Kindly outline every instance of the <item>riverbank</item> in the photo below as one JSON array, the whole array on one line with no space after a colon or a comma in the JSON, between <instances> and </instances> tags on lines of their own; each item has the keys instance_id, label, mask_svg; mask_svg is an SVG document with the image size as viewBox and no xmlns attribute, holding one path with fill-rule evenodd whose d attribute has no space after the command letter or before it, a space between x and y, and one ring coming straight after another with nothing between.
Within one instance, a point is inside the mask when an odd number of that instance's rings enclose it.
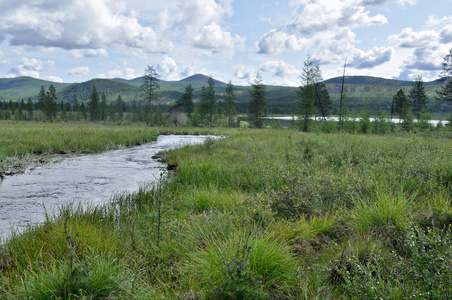
<instances>
[{"instance_id":1,"label":"riverbank","mask_svg":"<svg viewBox=\"0 0 452 300\"><path fill-rule=\"evenodd\" d=\"M125 148L146 143L155 140L159 134L189 134L198 135L213 132L213 130L178 128L147 128L143 126L110 126L95 124L47 123L13 122L0 121L0 177L9 176L23 172L28 168L33 168L49 162L70 156L97 153L104 151Z\"/></svg>"},{"instance_id":2,"label":"riverbank","mask_svg":"<svg viewBox=\"0 0 452 300\"><path fill-rule=\"evenodd\" d=\"M228 132L228 137L220 140L209 140L200 145L171 151L165 155L168 162L178 168L154 187L143 187L138 193L118 195L111 205L87 209L79 207L62 208L59 217L47 220L43 225L16 236L0 250L0 296L4 298L67 298L71 294L81 297L143 299L237 299L241 298L274 299L418 298L451 295L452 251L449 226L452 222L452 167L451 138L438 136L375 136L336 134L307 134L291 130L238 130Z\"/></svg>"}]
</instances>

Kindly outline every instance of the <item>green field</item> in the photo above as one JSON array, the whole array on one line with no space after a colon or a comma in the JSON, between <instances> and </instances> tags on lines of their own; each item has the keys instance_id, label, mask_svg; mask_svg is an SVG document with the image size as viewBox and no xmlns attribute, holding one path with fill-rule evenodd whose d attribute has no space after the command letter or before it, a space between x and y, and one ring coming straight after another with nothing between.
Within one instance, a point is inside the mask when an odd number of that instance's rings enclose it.
<instances>
[{"instance_id":1,"label":"green field","mask_svg":"<svg viewBox=\"0 0 452 300\"><path fill-rule=\"evenodd\" d=\"M50 219L41 226L15 236L0 248L0 298L11 299L354 299L436 299L452 297L452 255L450 225L452 221L452 143L450 130L432 131L419 135L365 135L306 133L288 129L251 130L247 129L226 130L212 129L209 133L226 136L222 139L208 139L202 145L186 147L163 154L169 163L178 166L176 171L170 172L154 187L142 188L138 193L118 195L110 205L88 209L73 207L62 208L60 216ZM46 124L37 129L48 141L71 131L71 137L84 130L106 138L103 144L123 130L128 133L109 144L130 146L141 133L162 133L161 129L92 126L78 127ZM34 129L10 124L11 133ZM13 142L27 145L27 133ZM179 133L196 133L196 129L173 129ZM91 148L85 145L71 147L78 151ZM12 141L0 146L12 150ZM129 135L129 145L119 141Z\"/></svg>"}]
</instances>

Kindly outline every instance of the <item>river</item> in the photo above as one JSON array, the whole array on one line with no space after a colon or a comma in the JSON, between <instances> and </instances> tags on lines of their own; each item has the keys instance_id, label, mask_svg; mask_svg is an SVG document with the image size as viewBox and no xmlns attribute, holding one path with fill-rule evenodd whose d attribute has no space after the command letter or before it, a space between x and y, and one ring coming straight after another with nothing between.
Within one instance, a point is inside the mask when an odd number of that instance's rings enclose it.
<instances>
[{"instance_id":1,"label":"river","mask_svg":"<svg viewBox=\"0 0 452 300\"><path fill-rule=\"evenodd\" d=\"M140 185L157 181L165 165L151 158L159 152L190 144L202 143L207 137L203 136L184 136L168 135L166 136L158 136L158 141L126 149L105 152L98 154L73 157L44 165L35 169L28 170L23 173L6 178L0 182L0 241L7 238L13 230L20 232L25 228L43 222L45 218L45 211L51 214L55 212L60 205L86 203L99 204L108 201L116 194L124 192L132 192L137 191Z\"/></svg>"}]
</instances>

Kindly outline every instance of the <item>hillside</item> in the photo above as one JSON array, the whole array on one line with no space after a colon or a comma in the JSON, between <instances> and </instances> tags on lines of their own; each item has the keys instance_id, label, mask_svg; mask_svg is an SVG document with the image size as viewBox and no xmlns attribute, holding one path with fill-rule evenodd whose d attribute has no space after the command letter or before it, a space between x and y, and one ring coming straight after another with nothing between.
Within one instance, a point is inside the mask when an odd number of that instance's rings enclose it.
<instances>
[{"instance_id":1,"label":"hillside","mask_svg":"<svg viewBox=\"0 0 452 300\"><path fill-rule=\"evenodd\" d=\"M13 78L0 78L0 101L10 100L10 99L14 101L23 99L25 100L29 98L29 97L34 98L38 93L42 85L47 89L52 83L56 89L60 89L70 84L66 83L60 83L48 81L43 80L25 76L21 77Z\"/></svg>"},{"instance_id":2,"label":"hillside","mask_svg":"<svg viewBox=\"0 0 452 300\"><path fill-rule=\"evenodd\" d=\"M142 99L140 87L142 83L142 76L131 80L119 79L94 79L80 83L56 83L29 77L20 77L16 78L0 79L0 101L11 100L16 101L30 97L35 100L42 84L47 88L52 83L57 89L57 94L60 100L71 102L75 94L82 101L88 101L93 85L95 85L99 93L105 92L108 101L114 101L120 93L123 100L127 102ZM346 106L349 111L360 112L364 105L374 114L381 109L388 112L394 95L402 88L407 96L413 82L365 76L347 76L345 81L346 101ZM159 100L160 104L170 105L180 98L189 83L194 87L194 97L195 103L200 97L201 87L207 85L208 75L197 74L178 81L160 81ZM297 95L297 87L267 86L267 112L271 114L295 114ZM437 81L424 83L429 102L428 109L435 113L448 113L451 109L446 106L437 107L434 99L435 93L441 83ZM342 77L327 79L325 83L333 101L333 107L338 107L341 89ZM239 112L246 112L250 86L235 86L239 107ZM227 84L218 80L214 80L218 100L222 102L222 96Z\"/></svg>"}]
</instances>

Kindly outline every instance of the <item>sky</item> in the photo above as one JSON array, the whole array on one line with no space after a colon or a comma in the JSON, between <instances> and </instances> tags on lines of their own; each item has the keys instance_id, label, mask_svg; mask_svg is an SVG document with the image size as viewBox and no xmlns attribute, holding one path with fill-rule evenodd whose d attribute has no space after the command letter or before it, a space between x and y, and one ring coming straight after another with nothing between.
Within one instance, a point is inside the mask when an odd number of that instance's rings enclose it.
<instances>
[{"instance_id":1,"label":"sky","mask_svg":"<svg viewBox=\"0 0 452 300\"><path fill-rule=\"evenodd\" d=\"M0 78L27 76L58 82L81 82L96 78L117 78L132 79L143 75L147 66L153 66L162 80L179 80L198 73L238 85L247 85L254 82L258 72L266 85L298 86L303 65L308 56L320 67L324 79L341 76L346 61L346 75L364 75L412 81L420 74L425 82L438 78L444 57L452 47L452 6L450 0L235 0L17 0L0 0Z\"/></svg>"}]
</instances>

